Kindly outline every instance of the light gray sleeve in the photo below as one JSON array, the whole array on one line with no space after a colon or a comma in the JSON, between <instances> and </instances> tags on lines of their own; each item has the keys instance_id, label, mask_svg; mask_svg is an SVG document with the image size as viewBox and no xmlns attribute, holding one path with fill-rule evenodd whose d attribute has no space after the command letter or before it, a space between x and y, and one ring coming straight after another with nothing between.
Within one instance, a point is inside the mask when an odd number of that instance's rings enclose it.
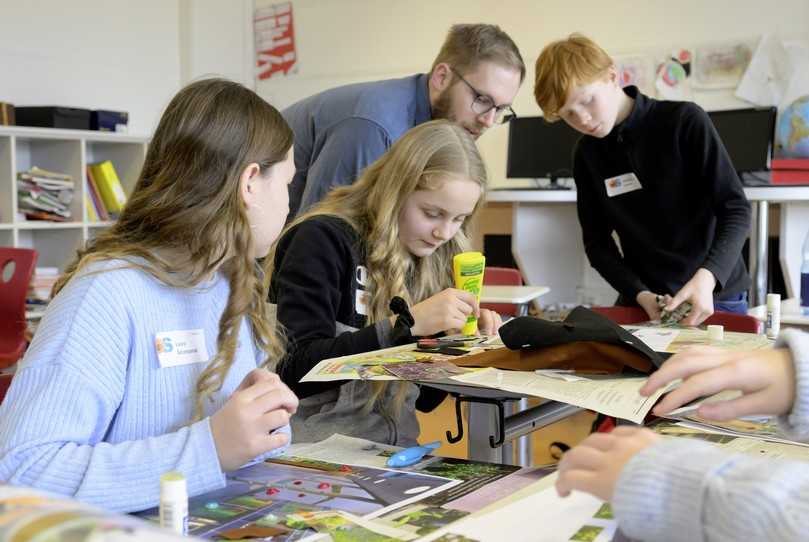
<instances>
[{"instance_id":1,"label":"light gray sleeve","mask_svg":"<svg viewBox=\"0 0 809 542\"><path fill-rule=\"evenodd\" d=\"M782 460L770 460L748 455L730 453L708 443L682 438L667 438L637 454L625 467L616 486L613 509L622 531L629 537L660 542L766 541L792 541L806 539L806 520L809 516L809 464Z\"/></svg>"},{"instance_id":2,"label":"light gray sleeve","mask_svg":"<svg viewBox=\"0 0 809 542\"><path fill-rule=\"evenodd\" d=\"M780 334L776 343L776 347L788 347L791 351L796 373L796 382L795 399L792 410L788 415L779 417L778 421L781 428L792 440L809 441L809 333L799 331L795 329L787 329Z\"/></svg>"}]
</instances>

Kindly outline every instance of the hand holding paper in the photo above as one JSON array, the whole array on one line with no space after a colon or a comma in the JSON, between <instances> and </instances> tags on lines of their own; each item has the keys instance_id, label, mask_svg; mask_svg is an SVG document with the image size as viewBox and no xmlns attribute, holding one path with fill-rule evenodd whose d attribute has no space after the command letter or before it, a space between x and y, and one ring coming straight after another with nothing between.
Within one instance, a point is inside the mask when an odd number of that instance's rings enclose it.
<instances>
[{"instance_id":1,"label":"hand holding paper","mask_svg":"<svg viewBox=\"0 0 809 542\"><path fill-rule=\"evenodd\" d=\"M672 357L656 372L652 374L645 385L640 389L640 393L647 396L676 380L683 379L683 383L675 390L667 394L653 409L653 413L661 416L700 397L709 396L727 390L740 390L742 395L734 399L703 403L697 410L698 416L712 420L725 421L748 415L783 415L791 410L795 394L795 371L789 349L771 349L747 351L731 351L706 347L689 349Z\"/></svg>"}]
</instances>

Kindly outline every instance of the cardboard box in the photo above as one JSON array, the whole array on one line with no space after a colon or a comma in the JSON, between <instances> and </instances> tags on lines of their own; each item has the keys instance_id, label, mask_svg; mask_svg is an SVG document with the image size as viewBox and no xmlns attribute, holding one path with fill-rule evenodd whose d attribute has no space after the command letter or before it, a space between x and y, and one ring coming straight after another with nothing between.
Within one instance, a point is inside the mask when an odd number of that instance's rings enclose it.
<instances>
[{"instance_id":1,"label":"cardboard box","mask_svg":"<svg viewBox=\"0 0 809 542\"><path fill-rule=\"evenodd\" d=\"M15 125L15 108L13 104L2 102L0 102L0 125L12 126Z\"/></svg>"}]
</instances>

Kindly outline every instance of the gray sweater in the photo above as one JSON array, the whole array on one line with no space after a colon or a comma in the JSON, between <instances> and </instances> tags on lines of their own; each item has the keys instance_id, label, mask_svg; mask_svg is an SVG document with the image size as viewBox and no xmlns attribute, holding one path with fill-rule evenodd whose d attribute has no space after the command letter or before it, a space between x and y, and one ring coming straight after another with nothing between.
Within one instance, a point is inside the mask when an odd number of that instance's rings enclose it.
<instances>
[{"instance_id":1,"label":"gray sweater","mask_svg":"<svg viewBox=\"0 0 809 542\"><path fill-rule=\"evenodd\" d=\"M639 540L700 542L705 541L795 541L809 538L809 463L793 461L765 459L743 454L732 453L707 443L688 439L666 439L638 453L625 467L617 484L613 501L614 512L622 531L628 536ZM779 419L780 426L795 440L809 441L809 334L787 329L780 336L776 346L789 346L794 360L797 378L795 403L790 414Z\"/></svg>"}]
</instances>

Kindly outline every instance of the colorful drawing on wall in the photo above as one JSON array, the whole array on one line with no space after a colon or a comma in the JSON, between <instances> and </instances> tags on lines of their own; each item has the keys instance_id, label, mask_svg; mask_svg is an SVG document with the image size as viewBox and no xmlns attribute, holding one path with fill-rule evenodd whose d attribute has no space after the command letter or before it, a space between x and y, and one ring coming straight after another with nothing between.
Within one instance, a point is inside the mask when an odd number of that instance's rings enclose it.
<instances>
[{"instance_id":1,"label":"colorful drawing on wall","mask_svg":"<svg viewBox=\"0 0 809 542\"><path fill-rule=\"evenodd\" d=\"M257 8L254 12L254 32L256 56L256 75L259 80L266 80L277 74L288 75L296 65L297 59L294 32L292 2L286 2Z\"/></svg>"},{"instance_id":2,"label":"colorful drawing on wall","mask_svg":"<svg viewBox=\"0 0 809 542\"><path fill-rule=\"evenodd\" d=\"M622 88L631 85L638 87L643 93L651 93L652 69L652 63L650 58L638 55L631 56L619 56L614 58L616 67L619 77L619 81Z\"/></svg>"},{"instance_id":3,"label":"colorful drawing on wall","mask_svg":"<svg viewBox=\"0 0 809 542\"><path fill-rule=\"evenodd\" d=\"M689 98L690 94L690 81L693 53L688 49L684 48L675 51L661 62L657 66L655 81L655 88L660 98L672 100L684 100Z\"/></svg>"},{"instance_id":4,"label":"colorful drawing on wall","mask_svg":"<svg viewBox=\"0 0 809 542\"><path fill-rule=\"evenodd\" d=\"M715 45L698 47L695 52L694 69L694 87L716 89L725 88L735 88L739 83L752 57L752 50L750 46L744 43L733 43L735 44Z\"/></svg>"}]
</instances>

